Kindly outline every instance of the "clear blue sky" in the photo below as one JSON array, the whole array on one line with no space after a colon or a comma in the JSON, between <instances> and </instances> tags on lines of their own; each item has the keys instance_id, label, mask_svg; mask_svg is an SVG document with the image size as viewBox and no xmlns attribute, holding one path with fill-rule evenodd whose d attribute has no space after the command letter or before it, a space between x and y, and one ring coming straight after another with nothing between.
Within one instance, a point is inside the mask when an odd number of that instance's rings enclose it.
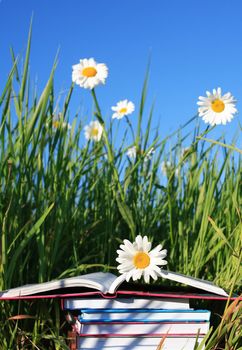
<instances>
[{"instance_id":1,"label":"clear blue sky","mask_svg":"<svg viewBox=\"0 0 242 350\"><path fill-rule=\"evenodd\" d=\"M175 130L197 112L197 99L199 95L204 95L206 91L221 85L223 92L230 91L238 101L237 108L242 111L242 0L168 0L94 0L90 1L78 0L0 0L0 76L5 82L11 63L9 49L12 45L16 53L24 53L26 47L27 37L31 15L34 13L31 61L31 75L34 80L38 76L38 84L41 89L49 75L58 48L60 48L59 62L56 74L56 92L70 88L72 65L78 63L79 59L93 57L99 62L106 63L109 68L109 76L105 86L98 87L96 91L103 111L107 118L111 116L110 107L120 100L126 98L138 105L142 85L149 56L151 55L151 74L149 84L147 107L155 100L154 125L160 122L160 134L163 138L170 132ZM71 107L75 112L81 104L86 112L92 108L88 92L76 86ZM215 135L218 136L223 133L229 137L238 129L239 114L229 125L216 127ZM134 113L129 119L135 120L136 116Z\"/></svg>"}]
</instances>

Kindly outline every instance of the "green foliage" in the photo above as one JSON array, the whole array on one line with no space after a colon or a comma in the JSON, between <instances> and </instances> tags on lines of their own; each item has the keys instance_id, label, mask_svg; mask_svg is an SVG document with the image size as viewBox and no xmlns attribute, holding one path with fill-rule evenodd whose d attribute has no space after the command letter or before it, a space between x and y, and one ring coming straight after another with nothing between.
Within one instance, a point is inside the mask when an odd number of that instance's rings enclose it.
<instances>
[{"instance_id":1,"label":"green foliage","mask_svg":"<svg viewBox=\"0 0 242 350\"><path fill-rule=\"evenodd\" d=\"M145 115L148 73L146 77L140 103L137 132L133 130L129 119L125 130L125 119L118 124L124 131L122 143L113 138L116 123L105 124L95 92L92 91L96 111L95 116L104 126L103 139L98 143L83 142L83 119L81 115L75 117L70 131L67 126L73 84L70 88L59 114L58 123L53 124L57 100L54 94L54 67L40 97L35 93L31 98L31 88L29 76L30 33L22 77L18 70L17 60L13 55L13 65L0 98L0 186L1 190L0 211L1 242L0 247L0 288L5 289L23 284L47 281L59 277L76 275L90 271L115 269L116 249L124 238L132 240L137 234L146 235L156 244L161 243L168 249L169 269L214 281L226 289L238 291L242 273L238 268L241 251L241 182L241 159L239 153L236 157L231 147L220 149L221 141L207 144L203 137L209 129L198 140L199 127L194 127L193 135L181 136L187 126L191 126L194 118L175 133L161 141L157 130L153 135L151 127L153 108ZM22 302L0 304L1 321L0 345L2 349L16 348L16 339L22 339L23 349L65 349L64 332L65 327L58 306L53 302L31 303ZM219 328L213 332L207 349L215 349L222 342L226 349L238 349L238 320L241 316L241 308L236 304L236 312L229 316L225 313ZM127 148L136 145L137 152L136 159L132 161L126 155ZM153 146L156 152L149 161L145 158ZM161 172L161 161L166 162L166 175ZM190 140L189 149L183 152L184 144ZM22 318L10 318L21 314L27 316ZM130 134L133 139L130 145Z\"/></svg>"}]
</instances>

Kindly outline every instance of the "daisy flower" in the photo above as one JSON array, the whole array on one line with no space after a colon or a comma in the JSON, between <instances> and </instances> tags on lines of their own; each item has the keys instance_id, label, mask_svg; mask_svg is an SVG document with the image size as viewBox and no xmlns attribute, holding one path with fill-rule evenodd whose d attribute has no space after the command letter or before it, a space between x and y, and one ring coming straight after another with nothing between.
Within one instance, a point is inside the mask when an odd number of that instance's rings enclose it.
<instances>
[{"instance_id":1,"label":"daisy flower","mask_svg":"<svg viewBox=\"0 0 242 350\"><path fill-rule=\"evenodd\" d=\"M127 100L127 99L125 100L119 101L116 106L111 107L111 109L116 113L113 113L112 118L115 119L120 119L127 115L131 114L135 109L133 102Z\"/></svg>"},{"instance_id":2,"label":"daisy flower","mask_svg":"<svg viewBox=\"0 0 242 350\"><path fill-rule=\"evenodd\" d=\"M137 152L136 150L136 146L134 146L130 147L127 151L127 155L130 159L134 160L136 157Z\"/></svg>"},{"instance_id":3,"label":"daisy flower","mask_svg":"<svg viewBox=\"0 0 242 350\"><path fill-rule=\"evenodd\" d=\"M97 121L91 121L90 124L84 127L84 133L87 140L101 141L100 140L102 135L103 129L102 125Z\"/></svg>"},{"instance_id":4,"label":"daisy flower","mask_svg":"<svg viewBox=\"0 0 242 350\"><path fill-rule=\"evenodd\" d=\"M56 129L61 128L67 128L69 130L71 129L71 125L69 123L58 121L60 120L53 120L52 126L54 126L52 127Z\"/></svg>"},{"instance_id":5,"label":"daisy flower","mask_svg":"<svg viewBox=\"0 0 242 350\"><path fill-rule=\"evenodd\" d=\"M73 69L72 74L72 81L78 85L86 89L92 89L96 86L100 84L105 84L105 79L107 78L108 74L108 69L106 65L102 63L98 63L92 58L88 59L81 59L79 64L73 65L72 68Z\"/></svg>"},{"instance_id":6,"label":"daisy flower","mask_svg":"<svg viewBox=\"0 0 242 350\"><path fill-rule=\"evenodd\" d=\"M208 90L206 93L208 97L199 96L199 100L197 103L199 106L198 110L199 116L203 119L205 123L208 123L213 126L215 125L224 124L224 125L232 120L237 110L235 106L236 101L230 92L223 95L222 94L221 88L213 89L213 91L211 94Z\"/></svg>"},{"instance_id":7,"label":"daisy flower","mask_svg":"<svg viewBox=\"0 0 242 350\"><path fill-rule=\"evenodd\" d=\"M144 152L142 150L137 152L136 146L134 146L130 147L127 151L127 155L130 159L134 160L136 157L137 153L140 153L142 155ZM144 162L145 162L149 161L152 157L155 151L153 146L147 153L144 158Z\"/></svg>"},{"instance_id":8,"label":"daisy flower","mask_svg":"<svg viewBox=\"0 0 242 350\"><path fill-rule=\"evenodd\" d=\"M162 246L160 244L151 250L151 242L149 242L147 236L141 237L143 236L139 235L135 238L135 242L131 243L129 240L125 239L121 245L119 250L117 250L118 256L116 259L116 261L121 264L117 267L121 274L125 274L126 281L129 281L131 277L134 281L139 279L143 276L146 283L150 283L150 276L155 280L160 276L160 266L168 264L164 259L167 254L167 250L162 250Z\"/></svg>"},{"instance_id":9,"label":"daisy flower","mask_svg":"<svg viewBox=\"0 0 242 350\"><path fill-rule=\"evenodd\" d=\"M152 157L155 151L153 146L147 153L144 159L145 162L149 161Z\"/></svg>"},{"instance_id":10,"label":"daisy flower","mask_svg":"<svg viewBox=\"0 0 242 350\"><path fill-rule=\"evenodd\" d=\"M60 129L58 128L66 129L70 130L72 126L68 123L64 121L61 113L57 113L59 114L53 115L53 117L46 123L46 127L49 127L52 122L52 127L55 129Z\"/></svg>"}]
</instances>

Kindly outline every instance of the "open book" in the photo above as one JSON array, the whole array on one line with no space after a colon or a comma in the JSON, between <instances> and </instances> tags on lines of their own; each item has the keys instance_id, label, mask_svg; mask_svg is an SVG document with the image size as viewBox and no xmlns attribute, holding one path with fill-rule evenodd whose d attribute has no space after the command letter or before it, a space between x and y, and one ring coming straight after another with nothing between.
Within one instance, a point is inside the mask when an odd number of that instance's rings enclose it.
<instances>
[{"instance_id":1,"label":"open book","mask_svg":"<svg viewBox=\"0 0 242 350\"><path fill-rule=\"evenodd\" d=\"M22 297L35 295L40 293L57 294L59 292L53 293L53 291L62 290L66 288L72 288L79 287L92 289L100 292L103 294L114 294L122 283L125 281L127 275L123 274L118 277L111 273L97 272L78 276L36 284L30 284L0 292L0 299L18 298ZM167 279L191 286L207 292L217 294L217 295L227 297L228 295L223 289L210 282L200 279L190 277L182 274L164 270L161 270L161 278Z\"/></svg>"}]
</instances>

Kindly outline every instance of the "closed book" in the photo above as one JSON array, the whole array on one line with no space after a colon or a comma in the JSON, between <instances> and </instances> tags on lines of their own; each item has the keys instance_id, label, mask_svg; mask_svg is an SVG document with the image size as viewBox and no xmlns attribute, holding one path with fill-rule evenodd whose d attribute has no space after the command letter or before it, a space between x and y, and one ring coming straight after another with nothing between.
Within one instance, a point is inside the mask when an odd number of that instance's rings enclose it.
<instances>
[{"instance_id":1,"label":"closed book","mask_svg":"<svg viewBox=\"0 0 242 350\"><path fill-rule=\"evenodd\" d=\"M202 337L195 338L197 337L166 337L164 340L160 337L121 337L109 338L87 337L78 337L77 342L77 349L80 350L135 350L157 350L159 345L162 341L162 350L194 350L195 344L200 344L203 339Z\"/></svg>"},{"instance_id":2,"label":"closed book","mask_svg":"<svg viewBox=\"0 0 242 350\"><path fill-rule=\"evenodd\" d=\"M108 336L112 337L116 335L133 336L147 336L152 335L161 336L161 337L167 334L180 335L198 335L196 334L204 335L208 332L209 328L209 322L112 322L108 323L104 322L89 322L85 323L81 323L80 328L80 336L89 336L93 335L98 336Z\"/></svg>"},{"instance_id":3,"label":"closed book","mask_svg":"<svg viewBox=\"0 0 242 350\"><path fill-rule=\"evenodd\" d=\"M105 309L101 311L97 309L84 309L78 319L83 323L92 321L93 322L99 321L106 322L110 322L114 321L118 322L129 321L143 322L158 321L165 321L174 322L181 321L185 322L194 321L210 321L210 311L206 310L174 310L152 309L134 309L130 310L124 309Z\"/></svg>"},{"instance_id":4,"label":"closed book","mask_svg":"<svg viewBox=\"0 0 242 350\"><path fill-rule=\"evenodd\" d=\"M132 297L128 298L78 298L64 299L63 304L64 309L74 310L77 309L81 310L89 308L90 309L136 309L189 309L189 299L183 299L178 297L177 299L166 298L162 299L156 298L137 298Z\"/></svg>"}]
</instances>

